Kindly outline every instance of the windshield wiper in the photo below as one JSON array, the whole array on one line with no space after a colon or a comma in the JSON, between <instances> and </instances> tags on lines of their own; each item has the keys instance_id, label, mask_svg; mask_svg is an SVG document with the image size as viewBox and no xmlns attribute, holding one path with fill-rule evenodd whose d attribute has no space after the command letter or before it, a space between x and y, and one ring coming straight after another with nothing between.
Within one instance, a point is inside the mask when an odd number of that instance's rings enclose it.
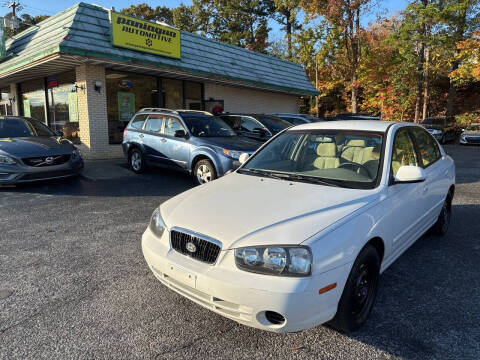
<instances>
[{"instance_id":1,"label":"windshield wiper","mask_svg":"<svg viewBox=\"0 0 480 360\"><path fill-rule=\"evenodd\" d=\"M278 178L286 180L290 180L295 181L304 182L316 184L320 184L329 186L342 187L339 182L335 181L328 181L318 178L318 177L302 175L297 174L281 173L274 173L274 175Z\"/></svg>"},{"instance_id":2,"label":"windshield wiper","mask_svg":"<svg viewBox=\"0 0 480 360\"><path fill-rule=\"evenodd\" d=\"M243 168L245 169L239 169L238 172L241 173L250 173L254 175L268 177L272 178L279 179L283 180L284 178L279 176L275 173L274 173L267 171L255 169L247 169Z\"/></svg>"},{"instance_id":3,"label":"windshield wiper","mask_svg":"<svg viewBox=\"0 0 480 360\"><path fill-rule=\"evenodd\" d=\"M339 182L335 181L329 182L331 181L326 181L316 177L310 176L300 175L294 174L273 172L255 169L241 169L237 172L243 173L242 172L250 173L255 175L268 177L281 180L293 181L304 182L315 184L320 184L329 186L340 187L344 187Z\"/></svg>"}]
</instances>

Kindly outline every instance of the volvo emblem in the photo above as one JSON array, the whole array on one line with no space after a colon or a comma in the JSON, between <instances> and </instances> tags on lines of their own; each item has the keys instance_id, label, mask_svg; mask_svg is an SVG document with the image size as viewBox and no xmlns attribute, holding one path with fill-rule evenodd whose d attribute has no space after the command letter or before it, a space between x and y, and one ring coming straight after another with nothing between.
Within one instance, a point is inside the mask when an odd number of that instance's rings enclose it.
<instances>
[{"instance_id":1,"label":"volvo emblem","mask_svg":"<svg viewBox=\"0 0 480 360\"><path fill-rule=\"evenodd\" d=\"M197 249L197 247L192 242L188 242L187 244L186 242L186 250L190 252L191 253L195 253Z\"/></svg>"},{"instance_id":2,"label":"volvo emblem","mask_svg":"<svg viewBox=\"0 0 480 360\"><path fill-rule=\"evenodd\" d=\"M49 165L53 163L54 162L54 158L52 157L46 157L45 159L45 163Z\"/></svg>"}]
</instances>

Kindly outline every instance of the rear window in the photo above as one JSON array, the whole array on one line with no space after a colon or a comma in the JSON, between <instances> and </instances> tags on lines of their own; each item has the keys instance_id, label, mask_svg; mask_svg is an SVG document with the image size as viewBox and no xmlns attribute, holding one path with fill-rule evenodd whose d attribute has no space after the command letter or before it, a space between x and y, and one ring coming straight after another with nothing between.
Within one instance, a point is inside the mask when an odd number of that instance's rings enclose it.
<instances>
[{"instance_id":1,"label":"rear window","mask_svg":"<svg viewBox=\"0 0 480 360\"><path fill-rule=\"evenodd\" d=\"M136 115L129 125L130 128L139 130L142 129L144 123L148 115L146 114L138 114L140 115Z\"/></svg>"}]
</instances>

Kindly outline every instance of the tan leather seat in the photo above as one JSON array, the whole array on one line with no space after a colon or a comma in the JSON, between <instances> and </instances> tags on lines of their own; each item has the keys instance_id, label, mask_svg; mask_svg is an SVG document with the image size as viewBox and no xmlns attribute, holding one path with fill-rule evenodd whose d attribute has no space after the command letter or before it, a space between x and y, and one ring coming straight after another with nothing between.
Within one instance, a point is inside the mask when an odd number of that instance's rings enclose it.
<instances>
[{"instance_id":1,"label":"tan leather seat","mask_svg":"<svg viewBox=\"0 0 480 360\"><path fill-rule=\"evenodd\" d=\"M317 147L317 153L318 157L316 159L313 164L317 169L325 169L336 168L340 165L340 160L337 155L336 146L333 142L331 143L320 143Z\"/></svg>"},{"instance_id":2,"label":"tan leather seat","mask_svg":"<svg viewBox=\"0 0 480 360\"><path fill-rule=\"evenodd\" d=\"M372 155L374 147L365 147L365 140L361 139L353 139L349 140L343 149L341 154L341 158L346 161L361 164L363 164L368 161L374 159L373 155Z\"/></svg>"}]
</instances>

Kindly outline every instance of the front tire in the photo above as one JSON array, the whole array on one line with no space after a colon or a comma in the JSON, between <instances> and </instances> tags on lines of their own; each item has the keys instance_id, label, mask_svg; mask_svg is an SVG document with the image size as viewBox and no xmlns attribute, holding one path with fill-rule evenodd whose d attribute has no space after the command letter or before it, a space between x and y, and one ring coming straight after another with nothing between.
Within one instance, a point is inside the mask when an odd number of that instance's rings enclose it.
<instances>
[{"instance_id":1,"label":"front tire","mask_svg":"<svg viewBox=\"0 0 480 360\"><path fill-rule=\"evenodd\" d=\"M143 154L138 148L133 148L129 153L129 157L128 157L130 168L136 173L141 173L146 169L146 165Z\"/></svg>"},{"instance_id":2,"label":"front tire","mask_svg":"<svg viewBox=\"0 0 480 360\"><path fill-rule=\"evenodd\" d=\"M194 173L194 177L197 183L201 185L202 184L215 180L217 178L217 174L214 166L210 160L204 159L199 161L195 164Z\"/></svg>"},{"instance_id":3,"label":"front tire","mask_svg":"<svg viewBox=\"0 0 480 360\"><path fill-rule=\"evenodd\" d=\"M444 236L448 231L450 225L452 209L451 208L452 198L451 193L449 193L442 207L442 209L436 222L432 228L433 233L438 236Z\"/></svg>"},{"instance_id":4,"label":"front tire","mask_svg":"<svg viewBox=\"0 0 480 360\"><path fill-rule=\"evenodd\" d=\"M367 245L362 250L355 261L344 288L335 317L331 320L330 325L342 332L348 334L361 328L368 318L373 307L377 293L380 273L380 264L381 260L377 251L372 245Z\"/></svg>"}]
</instances>

